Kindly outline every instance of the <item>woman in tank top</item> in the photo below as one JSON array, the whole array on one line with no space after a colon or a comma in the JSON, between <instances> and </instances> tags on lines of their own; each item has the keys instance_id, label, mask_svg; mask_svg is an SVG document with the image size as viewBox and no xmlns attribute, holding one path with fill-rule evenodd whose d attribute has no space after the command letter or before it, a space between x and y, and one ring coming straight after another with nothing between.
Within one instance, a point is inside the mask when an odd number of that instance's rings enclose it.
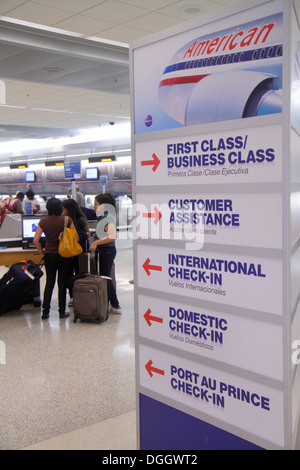
<instances>
[{"instance_id":1,"label":"woman in tank top","mask_svg":"<svg viewBox=\"0 0 300 470\"><path fill-rule=\"evenodd\" d=\"M112 266L117 253L115 243L117 235L116 228L116 215L115 198L109 193L105 193L95 196L94 207L98 220L94 240L89 249L92 251L96 251L99 253L100 275L106 276L111 278ZM107 284L108 286L108 297L110 304L110 312L120 314L121 310L117 296L115 285L110 279Z\"/></svg>"}]
</instances>

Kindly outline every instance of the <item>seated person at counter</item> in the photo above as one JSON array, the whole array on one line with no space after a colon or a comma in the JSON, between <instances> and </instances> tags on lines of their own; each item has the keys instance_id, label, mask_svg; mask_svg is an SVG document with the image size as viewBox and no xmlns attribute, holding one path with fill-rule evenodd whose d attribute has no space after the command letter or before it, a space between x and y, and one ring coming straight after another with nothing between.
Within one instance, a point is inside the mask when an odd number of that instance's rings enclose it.
<instances>
[{"instance_id":1,"label":"seated person at counter","mask_svg":"<svg viewBox=\"0 0 300 470\"><path fill-rule=\"evenodd\" d=\"M6 209L13 213L25 214L24 213L22 205L22 204L24 197L24 193L20 191L18 191L15 198L10 199L6 204Z\"/></svg>"},{"instance_id":2,"label":"seated person at counter","mask_svg":"<svg viewBox=\"0 0 300 470\"><path fill-rule=\"evenodd\" d=\"M0 201L0 225L2 221L7 212L6 211L6 205L5 201Z\"/></svg>"}]
</instances>

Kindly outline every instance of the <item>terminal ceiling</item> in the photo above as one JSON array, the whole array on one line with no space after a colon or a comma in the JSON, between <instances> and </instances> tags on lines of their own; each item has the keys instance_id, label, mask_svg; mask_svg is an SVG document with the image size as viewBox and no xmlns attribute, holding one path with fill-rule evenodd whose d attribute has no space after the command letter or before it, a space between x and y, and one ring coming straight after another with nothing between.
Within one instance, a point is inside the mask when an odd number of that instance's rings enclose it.
<instances>
[{"instance_id":1,"label":"terminal ceiling","mask_svg":"<svg viewBox=\"0 0 300 470\"><path fill-rule=\"evenodd\" d=\"M5 81L6 93L5 104L0 104L0 143L5 141L28 138L42 139L49 136L54 137L75 135L78 129L109 125L109 123L122 123L130 121L129 42L178 24L182 22L233 4L238 4L240 0L128 0L7 0L0 0L0 80ZM0 162L6 157L0 155Z\"/></svg>"}]
</instances>

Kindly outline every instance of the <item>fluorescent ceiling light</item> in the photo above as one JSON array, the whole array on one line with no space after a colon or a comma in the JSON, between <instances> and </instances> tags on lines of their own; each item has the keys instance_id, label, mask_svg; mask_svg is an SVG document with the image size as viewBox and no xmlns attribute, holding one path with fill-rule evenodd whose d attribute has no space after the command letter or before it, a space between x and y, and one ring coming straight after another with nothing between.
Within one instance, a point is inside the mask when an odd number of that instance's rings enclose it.
<instances>
[{"instance_id":1,"label":"fluorescent ceiling light","mask_svg":"<svg viewBox=\"0 0 300 470\"><path fill-rule=\"evenodd\" d=\"M72 114L80 116L91 116L105 118L108 120L114 118L110 115L106 115L104 114L94 113L80 112L67 110L63 110L47 108L39 108L35 107L33 108L25 106L19 105L14 105L0 104L0 108L7 108L20 109L32 111L39 111L44 112L55 113L68 114L68 115ZM126 117L122 116L113 116L122 119L127 119Z\"/></svg>"},{"instance_id":2,"label":"fluorescent ceiling light","mask_svg":"<svg viewBox=\"0 0 300 470\"><path fill-rule=\"evenodd\" d=\"M100 155L107 155L109 151L110 152L116 154L120 153L131 152L131 148L127 148L125 149L115 149L103 151L96 151L93 153L89 152L76 154L71 154L67 155L67 154L61 156L60 158L66 158L84 157L88 158Z\"/></svg>"},{"instance_id":3,"label":"fluorescent ceiling light","mask_svg":"<svg viewBox=\"0 0 300 470\"><path fill-rule=\"evenodd\" d=\"M1 104L0 107L8 108L21 109L28 109L27 107L18 105L13 105Z\"/></svg>"},{"instance_id":4,"label":"fluorescent ceiling light","mask_svg":"<svg viewBox=\"0 0 300 470\"><path fill-rule=\"evenodd\" d=\"M22 139L0 143L0 154L8 154L14 156L19 156L21 152L29 152L33 150L42 150L51 148L54 151L58 151L63 147L68 145L110 140L113 141L123 138L130 138L131 134L131 127L130 123L125 123L123 124L117 124L113 126L98 127L84 130L82 128L77 135L69 137L40 139Z\"/></svg>"},{"instance_id":5,"label":"fluorescent ceiling light","mask_svg":"<svg viewBox=\"0 0 300 470\"><path fill-rule=\"evenodd\" d=\"M34 23L10 17L4 16L0 16L0 21L1 21L17 25L23 26L34 29L38 29L42 31L46 31L58 34L75 38L79 38L87 40L93 42L105 44L115 46L129 48L128 44L96 37L92 36L88 36L80 33L77 33L61 29L47 26Z\"/></svg>"}]
</instances>

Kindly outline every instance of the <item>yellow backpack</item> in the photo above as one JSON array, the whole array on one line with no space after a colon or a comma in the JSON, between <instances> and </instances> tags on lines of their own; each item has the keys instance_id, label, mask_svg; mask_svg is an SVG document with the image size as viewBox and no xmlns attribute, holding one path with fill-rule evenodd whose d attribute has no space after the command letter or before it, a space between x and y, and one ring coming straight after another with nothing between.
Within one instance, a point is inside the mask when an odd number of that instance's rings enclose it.
<instances>
[{"instance_id":1,"label":"yellow backpack","mask_svg":"<svg viewBox=\"0 0 300 470\"><path fill-rule=\"evenodd\" d=\"M83 249L77 240L78 236L76 230L67 227L67 222L68 218L65 216L64 230L59 236L59 242L58 253L63 257L67 258L79 255L83 252Z\"/></svg>"}]
</instances>

